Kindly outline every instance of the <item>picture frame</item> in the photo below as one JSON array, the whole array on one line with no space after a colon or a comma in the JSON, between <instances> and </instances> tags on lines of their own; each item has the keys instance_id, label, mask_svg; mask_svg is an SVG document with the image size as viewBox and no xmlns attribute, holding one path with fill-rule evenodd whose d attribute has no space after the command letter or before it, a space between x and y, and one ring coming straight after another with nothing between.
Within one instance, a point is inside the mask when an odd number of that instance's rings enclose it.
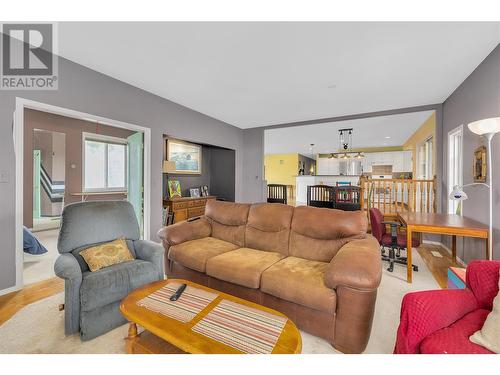
<instances>
[{"instance_id":1,"label":"picture frame","mask_svg":"<svg viewBox=\"0 0 500 375\"><path fill-rule=\"evenodd\" d=\"M167 160L175 162L175 170L170 173L174 174L185 174L198 175L202 173L202 146L195 144L173 139L167 139L166 144L166 154Z\"/></svg>"},{"instance_id":2,"label":"picture frame","mask_svg":"<svg viewBox=\"0 0 500 375\"><path fill-rule=\"evenodd\" d=\"M200 193L200 188L191 188L190 191L190 197L195 198L199 198L201 196Z\"/></svg>"},{"instance_id":3,"label":"picture frame","mask_svg":"<svg viewBox=\"0 0 500 375\"><path fill-rule=\"evenodd\" d=\"M168 180L168 189L169 197L172 198L178 198L182 197L180 182L177 180Z\"/></svg>"},{"instance_id":4,"label":"picture frame","mask_svg":"<svg viewBox=\"0 0 500 375\"><path fill-rule=\"evenodd\" d=\"M204 197L210 196L209 195L209 190L207 185L204 185L200 187L201 192L201 196Z\"/></svg>"},{"instance_id":5,"label":"picture frame","mask_svg":"<svg viewBox=\"0 0 500 375\"><path fill-rule=\"evenodd\" d=\"M485 146L480 146L474 151L473 170L473 176L474 182L478 182L485 183L487 179L487 150Z\"/></svg>"}]
</instances>

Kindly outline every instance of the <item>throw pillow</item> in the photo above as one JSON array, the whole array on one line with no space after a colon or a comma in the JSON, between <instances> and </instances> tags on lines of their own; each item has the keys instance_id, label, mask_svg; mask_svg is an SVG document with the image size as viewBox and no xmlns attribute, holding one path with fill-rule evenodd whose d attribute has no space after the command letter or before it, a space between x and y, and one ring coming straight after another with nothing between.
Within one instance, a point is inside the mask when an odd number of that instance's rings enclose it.
<instances>
[{"instance_id":1,"label":"throw pillow","mask_svg":"<svg viewBox=\"0 0 500 375\"><path fill-rule=\"evenodd\" d=\"M500 355L500 274L499 276L499 292L495 298L493 302L493 309L488 315L481 330L474 333L470 338L471 341L486 348L487 349Z\"/></svg>"},{"instance_id":2,"label":"throw pillow","mask_svg":"<svg viewBox=\"0 0 500 375\"><path fill-rule=\"evenodd\" d=\"M109 266L127 261L134 260L134 258L127 246L126 242L124 238L120 238L113 241L88 248L80 252L80 254L88 265L91 272L94 272Z\"/></svg>"}]
</instances>

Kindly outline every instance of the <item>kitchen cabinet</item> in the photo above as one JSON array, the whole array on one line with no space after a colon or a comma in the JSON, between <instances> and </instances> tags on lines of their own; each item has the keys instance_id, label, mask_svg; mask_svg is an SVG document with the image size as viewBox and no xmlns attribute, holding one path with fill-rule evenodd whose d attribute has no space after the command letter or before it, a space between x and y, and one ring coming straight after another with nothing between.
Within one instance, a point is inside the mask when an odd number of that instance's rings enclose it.
<instances>
[{"instance_id":1,"label":"kitchen cabinet","mask_svg":"<svg viewBox=\"0 0 500 375\"><path fill-rule=\"evenodd\" d=\"M317 169L316 174L319 175L338 175L339 173L339 164L338 159L332 158L318 158L317 165Z\"/></svg>"},{"instance_id":2,"label":"kitchen cabinet","mask_svg":"<svg viewBox=\"0 0 500 375\"><path fill-rule=\"evenodd\" d=\"M395 172L404 172L404 154L401 152L394 152L392 156L392 167L393 165L392 171Z\"/></svg>"},{"instance_id":3,"label":"kitchen cabinet","mask_svg":"<svg viewBox=\"0 0 500 375\"><path fill-rule=\"evenodd\" d=\"M412 151L391 151L387 152L380 152L364 153L365 157L361 161L364 173L372 173L372 165L392 165L392 171L396 173L407 172L412 172ZM334 158L318 158L317 165L317 175L339 175L339 160Z\"/></svg>"},{"instance_id":4,"label":"kitchen cabinet","mask_svg":"<svg viewBox=\"0 0 500 375\"><path fill-rule=\"evenodd\" d=\"M411 151L404 151L404 171L407 172L412 172L413 170L413 152Z\"/></svg>"}]
</instances>

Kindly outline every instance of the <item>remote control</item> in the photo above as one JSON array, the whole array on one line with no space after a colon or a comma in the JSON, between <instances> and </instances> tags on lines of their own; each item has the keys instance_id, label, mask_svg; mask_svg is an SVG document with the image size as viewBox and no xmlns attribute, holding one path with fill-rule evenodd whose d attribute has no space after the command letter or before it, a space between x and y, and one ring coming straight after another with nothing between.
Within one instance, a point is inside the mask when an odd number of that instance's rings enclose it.
<instances>
[{"instance_id":1,"label":"remote control","mask_svg":"<svg viewBox=\"0 0 500 375\"><path fill-rule=\"evenodd\" d=\"M187 286L186 284L182 284L172 296L170 297L170 301L175 301L179 299L182 293L183 293Z\"/></svg>"}]
</instances>

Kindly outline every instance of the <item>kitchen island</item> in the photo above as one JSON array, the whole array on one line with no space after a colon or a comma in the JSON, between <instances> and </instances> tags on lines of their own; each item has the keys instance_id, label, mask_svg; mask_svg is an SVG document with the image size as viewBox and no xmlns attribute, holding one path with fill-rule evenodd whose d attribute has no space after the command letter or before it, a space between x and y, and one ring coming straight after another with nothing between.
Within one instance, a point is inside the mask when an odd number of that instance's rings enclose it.
<instances>
[{"instance_id":1,"label":"kitchen island","mask_svg":"<svg viewBox=\"0 0 500 375\"><path fill-rule=\"evenodd\" d=\"M358 186L360 175L301 175L295 177L296 181L296 205L307 205L307 186L317 185L321 185L336 186L336 182L350 182L352 186Z\"/></svg>"}]
</instances>

